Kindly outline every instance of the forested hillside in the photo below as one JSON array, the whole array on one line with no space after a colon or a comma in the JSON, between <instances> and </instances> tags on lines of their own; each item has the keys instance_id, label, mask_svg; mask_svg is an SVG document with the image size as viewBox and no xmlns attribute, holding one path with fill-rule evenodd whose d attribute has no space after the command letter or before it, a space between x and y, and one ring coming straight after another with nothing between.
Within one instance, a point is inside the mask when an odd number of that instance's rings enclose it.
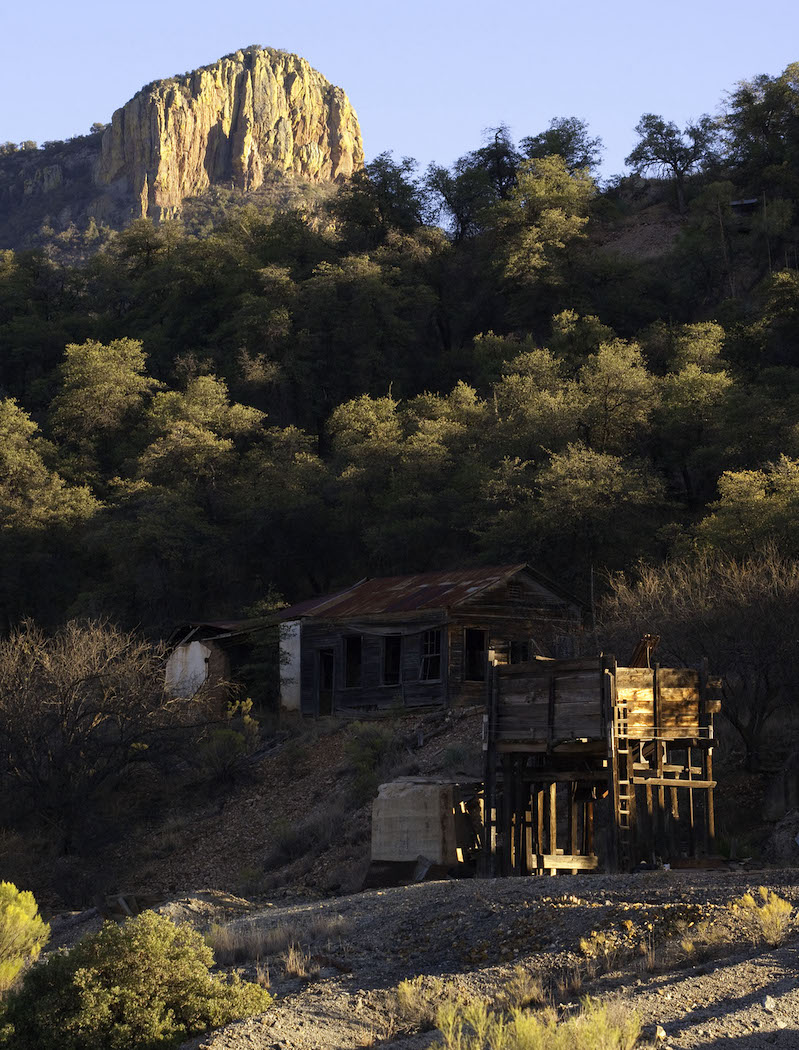
<instances>
[{"instance_id":1,"label":"forested hillside","mask_svg":"<svg viewBox=\"0 0 799 1050\"><path fill-rule=\"evenodd\" d=\"M91 225L57 234L44 249L0 253L0 607L5 625L29 616L51 627L73 616L98 615L157 634L184 617L238 615L281 597L296 599L366 575L527 559L583 596L602 573L703 550L745 555L769 539L796 555L795 511L799 505L799 64L783 72L740 84L724 98L724 116L679 129L655 114L641 117L628 161L635 174L599 185L592 177L602 146L580 119L561 119L516 144L502 126L454 164L417 173L412 162L382 155L338 188L286 211L217 189L160 227L140 219L119 234Z\"/></svg>"}]
</instances>

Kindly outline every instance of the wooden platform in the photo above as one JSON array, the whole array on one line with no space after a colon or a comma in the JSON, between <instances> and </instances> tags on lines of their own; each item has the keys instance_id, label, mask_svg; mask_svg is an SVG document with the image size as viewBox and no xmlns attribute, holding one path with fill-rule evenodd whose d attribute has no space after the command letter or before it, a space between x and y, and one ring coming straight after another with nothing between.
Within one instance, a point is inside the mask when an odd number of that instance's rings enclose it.
<instances>
[{"instance_id":1,"label":"wooden platform","mask_svg":"<svg viewBox=\"0 0 799 1050\"><path fill-rule=\"evenodd\" d=\"M602 866L615 871L662 859L685 860L712 853L714 835L712 754L714 714L721 708L721 683L702 668L618 667L612 656L586 660L542 660L491 668L484 732L486 829L483 868L492 874L523 874L586 870ZM595 806L603 807L603 839L601 851L594 850Z\"/></svg>"}]
</instances>

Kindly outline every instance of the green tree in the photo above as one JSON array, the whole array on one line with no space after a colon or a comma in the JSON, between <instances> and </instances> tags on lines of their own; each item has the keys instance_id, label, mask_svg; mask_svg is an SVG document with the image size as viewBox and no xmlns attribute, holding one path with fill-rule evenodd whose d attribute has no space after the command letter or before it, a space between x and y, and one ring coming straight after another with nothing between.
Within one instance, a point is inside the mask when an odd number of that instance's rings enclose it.
<instances>
[{"instance_id":1,"label":"green tree","mask_svg":"<svg viewBox=\"0 0 799 1050\"><path fill-rule=\"evenodd\" d=\"M430 164L425 174L424 183L431 219L444 217L456 243L479 233L483 226L486 209L496 201L496 192L489 173L482 167L474 163L471 154L457 160L449 169L441 165Z\"/></svg>"},{"instance_id":2,"label":"green tree","mask_svg":"<svg viewBox=\"0 0 799 1050\"><path fill-rule=\"evenodd\" d=\"M259 986L241 981L237 974L226 980L210 976L213 953L189 923L177 924L149 910L119 926L107 922L98 933L85 937L68 953L53 953L46 962L29 971L20 990L12 993L4 1009L5 1032L0 1045L17 1050L37 1050L45 1046L57 1046L65 1050L165 1050L207 1030L267 1009L273 998Z\"/></svg>"},{"instance_id":3,"label":"green tree","mask_svg":"<svg viewBox=\"0 0 799 1050\"><path fill-rule=\"evenodd\" d=\"M36 960L42 948L49 938L50 928L42 919L38 912L38 907L32 893L28 891L19 891L11 882L0 882L0 996L12 985L26 964ZM2 1017L0 1012L0 1029L2 1025Z\"/></svg>"},{"instance_id":4,"label":"green tree","mask_svg":"<svg viewBox=\"0 0 799 1050\"><path fill-rule=\"evenodd\" d=\"M74 594L83 574L90 570L85 548L86 534L101 507L87 486L71 486L49 465L56 458L54 448L41 437L35 424L13 399L0 400L0 582L0 613L6 622L15 623L20 617L35 613L49 621L55 619Z\"/></svg>"},{"instance_id":5,"label":"green tree","mask_svg":"<svg viewBox=\"0 0 799 1050\"><path fill-rule=\"evenodd\" d=\"M707 115L701 116L696 122L688 123L682 132L673 122L666 122L662 117L649 113L643 115L635 128L640 140L625 160L639 175L653 170L657 176L671 178L674 183L679 211L683 214L687 208L685 194L686 177L713 158L713 150L718 138L717 124Z\"/></svg>"},{"instance_id":6,"label":"green tree","mask_svg":"<svg viewBox=\"0 0 799 1050\"><path fill-rule=\"evenodd\" d=\"M553 118L546 130L535 135L523 138L520 143L520 149L527 158L541 158L553 155L560 155L571 173L583 168L594 169L598 167L602 154L602 140L598 137L591 137L587 122L577 117Z\"/></svg>"},{"instance_id":7,"label":"green tree","mask_svg":"<svg viewBox=\"0 0 799 1050\"><path fill-rule=\"evenodd\" d=\"M116 339L105 345L93 340L67 346L60 371L61 387L51 404L50 423L54 435L59 438L72 472L78 476L98 478L101 470L106 473L134 450L128 439L131 431L140 423L145 403L160 384L146 374L146 358L140 341L132 339Z\"/></svg>"},{"instance_id":8,"label":"green tree","mask_svg":"<svg viewBox=\"0 0 799 1050\"><path fill-rule=\"evenodd\" d=\"M579 373L581 395L584 399L583 417L586 441L596 450L622 452L640 443L640 437L649 430L656 389L654 377L649 373L639 346L622 340L615 340L611 343L601 345L596 353L589 356Z\"/></svg>"},{"instance_id":9,"label":"green tree","mask_svg":"<svg viewBox=\"0 0 799 1050\"><path fill-rule=\"evenodd\" d=\"M698 524L696 532L699 543L708 549L741 557L768 542L774 542L784 553L799 556L795 524L799 510L799 460L782 456L776 461L756 470L724 471L718 482L719 499L709 506L707 516Z\"/></svg>"},{"instance_id":10,"label":"green tree","mask_svg":"<svg viewBox=\"0 0 799 1050\"><path fill-rule=\"evenodd\" d=\"M737 178L744 180L749 192L762 193L764 188L796 197L799 191L799 182L796 171L799 160L799 63L794 62L776 77L763 74L741 82L728 94L722 124L726 152Z\"/></svg>"},{"instance_id":11,"label":"green tree","mask_svg":"<svg viewBox=\"0 0 799 1050\"><path fill-rule=\"evenodd\" d=\"M496 422L492 432L486 433L486 442L502 450L500 458L511 456L526 461L543 462L552 451L560 451L570 442L579 438L585 403L580 386L565 375L563 365L548 349L537 349L522 352L506 365L504 377L493 387L493 398L496 409Z\"/></svg>"},{"instance_id":12,"label":"green tree","mask_svg":"<svg viewBox=\"0 0 799 1050\"><path fill-rule=\"evenodd\" d=\"M423 220L423 201L420 189L413 175L418 163L413 158L405 157L397 163L390 152L384 152L355 173L343 184L338 193L330 202L329 209L335 218L343 224L345 236L355 250L371 249L384 242L390 230L394 229L409 232L421 225Z\"/></svg>"},{"instance_id":13,"label":"green tree","mask_svg":"<svg viewBox=\"0 0 799 1050\"><path fill-rule=\"evenodd\" d=\"M583 168L571 175L562 157L551 156L526 161L519 168L516 181L506 200L500 202L495 208L495 227L499 236L506 278L525 283L543 278L557 282L567 247L576 239L585 236L588 206L595 192L594 182Z\"/></svg>"},{"instance_id":14,"label":"green tree","mask_svg":"<svg viewBox=\"0 0 799 1050\"><path fill-rule=\"evenodd\" d=\"M587 593L590 573L603 567L622 567L634 552L640 555L652 550L652 539L663 514L663 489L660 481L645 461L595 451L577 442L568 444L563 451L552 454L547 463L540 467L516 458L505 458L484 481L484 500L476 518L475 529L486 557L501 560L538 560L579 593Z\"/></svg>"},{"instance_id":15,"label":"green tree","mask_svg":"<svg viewBox=\"0 0 799 1050\"><path fill-rule=\"evenodd\" d=\"M70 486L55 472L48 467L44 457L53 458L53 448L40 436L37 426L12 398L0 401L0 531L42 529L54 526L70 526L86 519L96 512L98 504L86 486Z\"/></svg>"}]
</instances>

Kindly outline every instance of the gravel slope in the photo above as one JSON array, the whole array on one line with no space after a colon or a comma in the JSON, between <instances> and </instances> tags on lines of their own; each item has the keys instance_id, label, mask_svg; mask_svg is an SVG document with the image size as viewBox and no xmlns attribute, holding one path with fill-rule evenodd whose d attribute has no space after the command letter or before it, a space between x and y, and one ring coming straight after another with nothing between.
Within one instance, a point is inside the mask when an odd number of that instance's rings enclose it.
<instances>
[{"instance_id":1,"label":"gravel slope","mask_svg":"<svg viewBox=\"0 0 799 1050\"><path fill-rule=\"evenodd\" d=\"M626 876L585 876L430 883L365 893L320 902L270 906L245 920L265 927L288 926L299 930L323 917L336 927L335 936L315 955L321 972L312 980L278 978L272 982L277 1001L270 1012L186 1044L204 1050L341 1050L369 1046L406 1050L430 1046L434 1035L412 1032L392 1012L392 989L402 979L422 974L439 975L466 994L497 999L518 965L541 978L559 1008L567 1009L586 994L622 999L639 1012L648 1032L658 1023L666 1032L665 1046L676 1048L727 1047L739 1050L799 1047L799 938L796 927L786 943L778 948L755 948L741 939L726 946L724 958L712 957L698 965L658 972L657 953L653 973L634 958L623 971L575 980L586 965L579 941L593 931L623 929L626 921L644 927L672 914L698 914L734 932L727 904L747 890L765 884L799 906L799 871L774 871L653 872ZM192 901L177 901L167 908L175 918L191 914Z\"/></svg>"}]
</instances>

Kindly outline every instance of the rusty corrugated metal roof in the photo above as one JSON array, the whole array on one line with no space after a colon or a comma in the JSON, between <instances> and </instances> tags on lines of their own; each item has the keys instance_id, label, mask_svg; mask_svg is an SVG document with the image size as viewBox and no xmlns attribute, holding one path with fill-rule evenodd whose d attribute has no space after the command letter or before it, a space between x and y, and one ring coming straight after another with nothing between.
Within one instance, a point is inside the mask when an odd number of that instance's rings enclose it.
<instances>
[{"instance_id":1,"label":"rusty corrugated metal roof","mask_svg":"<svg viewBox=\"0 0 799 1050\"><path fill-rule=\"evenodd\" d=\"M338 618L417 612L443 609L458 605L479 593L503 582L528 566L521 564L434 572L411 575L366 579L342 592L300 602L280 611L281 620L297 619L305 616Z\"/></svg>"}]
</instances>

